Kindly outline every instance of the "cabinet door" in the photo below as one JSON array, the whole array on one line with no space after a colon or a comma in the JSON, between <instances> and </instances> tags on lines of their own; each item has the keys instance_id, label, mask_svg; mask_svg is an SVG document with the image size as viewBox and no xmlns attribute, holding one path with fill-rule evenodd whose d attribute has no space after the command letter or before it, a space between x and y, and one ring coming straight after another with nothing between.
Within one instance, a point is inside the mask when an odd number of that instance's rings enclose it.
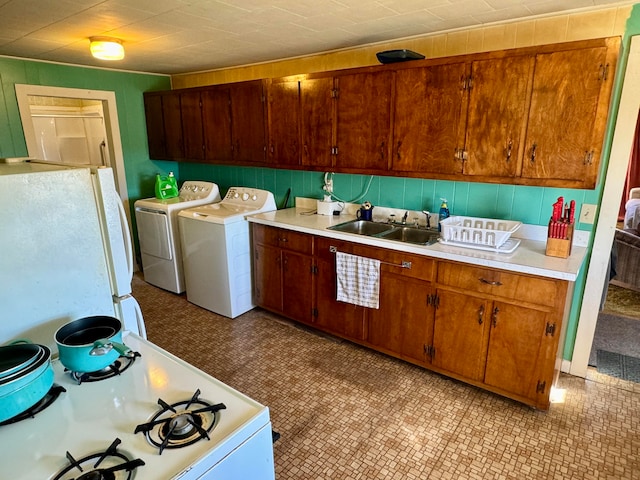
<instances>
[{"instance_id":1,"label":"cabinet door","mask_svg":"<svg viewBox=\"0 0 640 480\"><path fill-rule=\"evenodd\" d=\"M312 257L288 251L282 251L283 293L283 313L288 317L301 322L308 323L312 322L313 289L312 276Z\"/></svg>"},{"instance_id":2,"label":"cabinet door","mask_svg":"<svg viewBox=\"0 0 640 480\"><path fill-rule=\"evenodd\" d=\"M482 381L484 374L485 362L489 328L490 313L489 308L491 303L484 299L440 289L437 293L437 304L434 328L432 362L434 366L472 380Z\"/></svg>"},{"instance_id":3,"label":"cabinet door","mask_svg":"<svg viewBox=\"0 0 640 480\"><path fill-rule=\"evenodd\" d=\"M202 112L204 128L205 156L206 160L216 163L230 163L232 158L231 117L230 96L228 88L220 87L212 87L201 92L202 104Z\"/></svg>"},{"instance_id":4,"label":"cabinet door","mask_svg":"<svg viewBox=\"0 0 640 480\"><path fill-rule=\"evenodd\" d=\"M319 327L337 334L358 340L364 340L364 328L365 308L357 305L336 301L337 288L336 283L335 255L331 254L328 260L323 257L316 257L317 274L316 289L316 306L317 314L314 323Z\"/></svg>"},{"instance_id":5,"label":"cabinet door","mask_svg":"<svg viewBox=\"0 0 640 480\"><path fill-rule=\"evenodd\" d=\"M181 112L181 116L184 139L184 157L189 160L203 160L205 152L204 146L203 123L201 97L199 91L188 91L180 93Z\"/></svg>"},{"instance_id":6,"label":"cabinet door","mask_svg":"<svg viewBox=\"0 0 640 480\"><path fill-rule=\"evenodd\" d=\"M166 153L164 127L162 108L162 96L158 94L149 94L145 93L144 98L145 118L146 122L149 156L152 159L162 159L166 158Z\"/></svg>"},{"instance_id":7,"label":"cabinet door","mask_svg":"<svg viewBox=\"0 0 640 480\"><path fill-rule=\"evenodd\" d=\"M585 188L594 188L596 179L606 118L597 118L598 106L603 95L608 103L613 75L612 71L605 77L603 68L606 64L607 47L565 51L537 55L526 141L527 150L523 163L522 177L526 178L572 180L583 182Z\"/></svg>"},{"instance_id":8,"label":"cabinet door","mask_svg":"<svg viewBox=\"0 0 640 480\"><path fill-rule=\"evenodd\" d=\"M386 171L389 166L391 135L391 105L393 72L388 71L339 76L337 81L336 145L337 149L336 166L345 171L357 171L367 173L374 171Z\"/></svg>"},{"instance_id":9,"label":"cabinet door","mask_svg":"<svg viewBox=\"0 0 640 480\"><path fill-rule=\"evenodd\" d=\"M333 87L333 77L328 77L314 79L302 80L300 84L301 143L302 147L301 156L301 161L303 165L311 167L332 167L332 148L334 144L333 136L334 118L334 102L332 97Z\"/></svg>"},{"instance_id":10,"label":"cabinet door","mask_svg":"<svg viewBox=\"0 0 640 480\"><path fill-rule=\"evenodd\" d=\"M447 65L439 65L422 68L411 68L397 71L396 76L395 113L393 142L392 167L394 171L453 174L462 172L462 162L455 157L455 152L464 147L464 136L466 124L466 109L467 91L464 87L470 65L463 63Z\"/></svg>"},{"instance_id":11,"label":"cabinet door","mask_svg":"<svg viewBox=\"0 0 640 480\"><path fill-rule=\"evenodd\" d=\"M266 246L254 243L254 261L253 265L254 279L254 302L265 309L282 312L283 306L282 287L283 289L281 262L281 253L279 249Z\"/></svg>"},{"instance_id":12,"label":"cabinet door","mask_svg":"<svg viewBox=\"0 0 640 480\"><path fill-rule=\"evenodd\" d=\"M493 308L487 320L491 322L491 329L484 383L530 399L536 399L539 395L541 399L548 399L550 386L552 382L557 338L555 334L546 334L546 328L549 315L537 310L499 302L494 302ZM536 392L540 380L542 391Z\"/></svg>"},{"instance_id":13,"label":"cabinet door","mask_svg":"<svg viewBox=\"0 0 640 480\"><path fill-rule=\"evenodd\" d=\"M164 129L166 141L166 158L174 160L179 160L184 159L184 150L181 109L180 94L176 92L172 92L162 95L162 107L164 122Z\"/></svg>"},{"instance_id":14,"label":"cabinet door","mask_svg":"<svg viewBox=\"0 0 640 480\"><path fill-rule=\"evenodd\" d=\"M464 166L464 174L497 177L515 177L518 173L518 165L522 155L526 120L527 94L531 80L534 61L533 56L517 56L504 58L476 61L472 63L468 119L465 148L467 156Z\"/></svg>"},{"instance_id":15,"label":"cabinet door","mask_svg":"<svg viewBox=\"0 0 640 480\"><path fill-rule=\"evenodd\" d=\"M368 342L384 351L395 354L403 358L422 364L427 363L427 346L431 344L433 329L433 310L428 307L428 299L432 292L431 283L413 279L385 272L380 277L380 309L367 309L368 319Z\"/></svg>"},{"instance_id":16,"label":"cabinet door","mask_svg":"<svg viewBox=\"0 0 640 480\"><path fill-rule=\"evenodd\" d=\"M299 127L300 121L299 82L295 81L274 81L269 85L268 106L269 146L269 162L277 167L296 166L300 165L300 151L299 147L300 133Z\"/></svg>"},{"instance_id":17,"label":"cabinet door","mask_svg":"<svg viewBox=\"0 0 640 480\"><path fill-rule=\"evenodd\" d=\"M230 86L231 103L232 135L233 154L234 162L242 164L257 164L264 163L266 156L266 144L264 94L262 81L253 81L244 83L234 84Z\"/></svg>"}]
</instances>

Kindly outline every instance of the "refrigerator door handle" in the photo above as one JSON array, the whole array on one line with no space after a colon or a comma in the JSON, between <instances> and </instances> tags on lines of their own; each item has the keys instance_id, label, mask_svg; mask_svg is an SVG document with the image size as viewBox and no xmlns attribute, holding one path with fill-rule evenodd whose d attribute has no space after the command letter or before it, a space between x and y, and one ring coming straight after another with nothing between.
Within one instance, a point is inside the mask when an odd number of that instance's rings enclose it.
<instances>
[{"instance_id":1,"label":"refrigerator door handle","mask_svg":"<svg viewBox=\"0 0 640 480\"><path fill-rule=\"evenodd\" d=\"M128 278L132 281L134 272L133 261L133 249L131 239L131 231L130 231L123 203L117 193L118 192L113 191L113 195L115 195L119 214L122 227L123 234L127 259Z\"/></svg>"}]
</instances>

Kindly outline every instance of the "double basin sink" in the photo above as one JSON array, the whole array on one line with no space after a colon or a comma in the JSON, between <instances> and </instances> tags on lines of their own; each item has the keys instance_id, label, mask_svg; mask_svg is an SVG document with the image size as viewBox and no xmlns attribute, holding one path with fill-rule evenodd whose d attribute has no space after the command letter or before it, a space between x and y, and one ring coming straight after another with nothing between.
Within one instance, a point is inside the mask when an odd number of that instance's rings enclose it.
<instances>
[{"instance_id":1,"label":"double basin sink","mask_svg":"<svg viewBox=\"0 0 640 480\"><path fill-rule=\"evenodd\" d=\"M421 245L431 245L437 242L439 237L437 230L433 229L420 228L402 225L361 220L354 220L328 227L328 229L346 233L358 234L388 240L392 240Z\"/></svg>"}]
</instances>

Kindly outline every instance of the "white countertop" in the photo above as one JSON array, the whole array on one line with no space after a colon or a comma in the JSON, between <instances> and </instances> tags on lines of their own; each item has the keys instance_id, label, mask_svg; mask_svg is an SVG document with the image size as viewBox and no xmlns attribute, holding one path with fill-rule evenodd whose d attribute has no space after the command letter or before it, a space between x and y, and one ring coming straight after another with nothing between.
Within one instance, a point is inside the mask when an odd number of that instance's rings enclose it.
<instances>
[{"instance_id":1,"label":"white countertop","mask_svg":"<svg viewBox=\"0 0 640 480\"><path fill-rule=\"evenodd\" d=\"M505 254L448 245L438 243L428 246L418 245L331 230L327 228L356 218L351 215L327 216L310 214L304 209L291 208L248 216L250 222L282 228L367 245L385 248L441 259L457 261L475 265L491 267L516 272L575 282L586 255L586 247L573 245L571 254L567 259L545 256L546 242L521 237L521 243L513 253Z\"/></svg>"}]
</instances>

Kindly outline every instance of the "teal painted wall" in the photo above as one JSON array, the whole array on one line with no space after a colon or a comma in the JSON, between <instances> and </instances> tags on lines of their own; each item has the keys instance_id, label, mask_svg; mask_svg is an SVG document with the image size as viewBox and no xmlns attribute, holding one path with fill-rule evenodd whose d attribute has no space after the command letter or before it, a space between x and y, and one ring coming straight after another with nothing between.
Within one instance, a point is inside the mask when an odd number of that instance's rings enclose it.
<instances>
[{"instance_id":1,"label":"teal painted wall","mask_svg":"<svg viewBox=\"0 0 640 480\"><path fill-rule=\"evenodd\" d=\"M0 157L28 156L15 93L15 84L43 85L61 87L111 91L115 91L129 197L133 200L148 192L148 184L153 182L156 171L172 166L149 161L142 91L165 90L170 88L170 76L123 72L110 70L80 67L10 58L0 57Z\"/></svg>"}]
</instances>

